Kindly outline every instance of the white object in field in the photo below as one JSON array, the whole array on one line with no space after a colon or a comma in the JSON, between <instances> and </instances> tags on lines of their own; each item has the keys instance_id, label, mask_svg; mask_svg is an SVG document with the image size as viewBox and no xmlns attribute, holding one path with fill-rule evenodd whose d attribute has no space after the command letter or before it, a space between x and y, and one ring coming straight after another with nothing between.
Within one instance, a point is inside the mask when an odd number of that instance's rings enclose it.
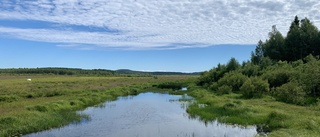
<instances>
[{"instance_id":1,"label":"white object in field","mask_svg":"<svg viewBox=\"0 0 320 137\"><path fill-rule=\"evenodd\" d=\"M31 79L27 79L27 81L31 81Z\"/></svg>"}]
</instances>

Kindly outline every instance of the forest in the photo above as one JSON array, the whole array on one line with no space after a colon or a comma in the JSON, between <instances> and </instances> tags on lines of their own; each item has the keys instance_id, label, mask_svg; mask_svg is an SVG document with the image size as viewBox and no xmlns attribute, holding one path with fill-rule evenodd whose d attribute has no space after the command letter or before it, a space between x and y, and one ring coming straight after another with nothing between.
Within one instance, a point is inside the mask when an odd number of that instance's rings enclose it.
<instances>
[{"instance_id":1,"label":"forest","mask_svg":"<svg viewBox=\"0 0 320 137\"><path fill-rule=\"evenodd\" d=\"M197 81L197 85L204 87L218 94L241 93L243 98L260 98L266 95L274 97L278 101L299 105L307 105L319 103L320 91L320 62L319 58L320 52L320 32L314 24L307 18L301 19L301 20L296 16L292 22L285 38L277 29L276 26L272 26L272 30L269 34L269 39L265 40L264 42L260 40L251 55L251 60L240 63L234 58L232 58L225 64L219 64L211 70L203 72Z\"/></svg>"}]
</instances>

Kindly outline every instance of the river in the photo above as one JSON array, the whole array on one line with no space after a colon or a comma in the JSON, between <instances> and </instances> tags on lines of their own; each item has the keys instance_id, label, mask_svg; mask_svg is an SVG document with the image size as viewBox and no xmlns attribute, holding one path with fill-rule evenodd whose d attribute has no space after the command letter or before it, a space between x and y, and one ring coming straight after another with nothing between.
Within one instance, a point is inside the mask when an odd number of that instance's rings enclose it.
<instances>
[{"instance_id":1,"label":"river","mask_svg":"<svg viewBox=\"0 0 320 137\"><path fill-rule=\"evenodd\" d=\"M90 119L85 119L78 123L73 123L63 127L26 135L24 137L102 137L251 137L257 134L256 128L254 126L245 128L232 125L227 125L216 121L208 122L204 122L194 118L190 118L186 112L186 108L191 101L181 101L181 98L190 98L187 96L175 95L147 92L149 93L142 93L136 96L119 97L116 101L106 102L98 107L90 107L78 113L89 115Z\"/></svg>"}]
</instances>

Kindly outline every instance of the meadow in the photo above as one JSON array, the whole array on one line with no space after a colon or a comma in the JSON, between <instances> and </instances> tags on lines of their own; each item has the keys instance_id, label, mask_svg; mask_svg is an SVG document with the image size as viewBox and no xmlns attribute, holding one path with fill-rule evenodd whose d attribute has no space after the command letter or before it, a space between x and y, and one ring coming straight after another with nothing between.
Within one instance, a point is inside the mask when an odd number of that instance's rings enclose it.
<instances>
[{"instance_id":1,"label":"meadow","mask_svg":"<svg viewBox=\"0 0 320 137\"><path fill-rule=\"evenodd\" d=\"M72 122L78 122L84 118L90 118L87 116L78 114L76 112L90 106L98 105L100 103L109 100L114 100L119 96L133 95L155 88L157 84L161 83L182 81L190 78L190 76L168 76L146 77L115 77L111 76L107 77L87 76L70 76L48 75L2 75L0 78L0 136L20 136L25 134L63 126Z\"/></svg>"}]
</instances>

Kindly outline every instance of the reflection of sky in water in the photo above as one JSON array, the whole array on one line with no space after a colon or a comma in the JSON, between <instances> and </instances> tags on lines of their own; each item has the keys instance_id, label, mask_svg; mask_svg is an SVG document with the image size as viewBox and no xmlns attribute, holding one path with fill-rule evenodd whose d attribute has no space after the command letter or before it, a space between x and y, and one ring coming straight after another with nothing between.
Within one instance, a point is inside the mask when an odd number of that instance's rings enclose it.
<instances>
[{"instance_id":1,"label":"reflection of sky in water","mask_svg":"<svg viewBox=\"0 0 320 137\"><path fill-rule=\"evenodd\" d=\"M216 121L208 123L205 123L195 119L189 119L185 109L188 104L186 102L172 101L181 99L181 96L155 93L144 93L133 97L120 97L117 101L107 102L103 105L105 107L97 107L95 108L91 107L81 112L82 113L90 115L91 119L90 121L84 121L79 124L71 124L62 128L42 132L28 135L26 137L44 137L42 136L51 137L92 137L194 137L192 136L201 137L211 137L230 136L234 137L238 136L240 137L253 136L257 133L255 128L241 128L234 126L222 124Z\"/></svg>"}]
</instances>

